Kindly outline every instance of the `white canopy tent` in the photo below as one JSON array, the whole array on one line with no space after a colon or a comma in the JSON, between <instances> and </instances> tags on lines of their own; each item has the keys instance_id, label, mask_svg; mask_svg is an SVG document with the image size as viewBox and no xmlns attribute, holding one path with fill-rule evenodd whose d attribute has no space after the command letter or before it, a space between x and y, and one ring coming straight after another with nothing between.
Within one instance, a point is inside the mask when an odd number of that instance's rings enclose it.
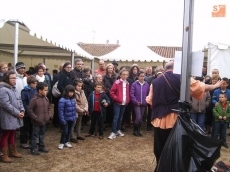
<instances>
[{"instance_id":1,"label":"white canopy tent","mask_svg":"<svg viewBox=\"0 0 230 172\"><path fill-rule=\"evenodd\" d=\"M121 61L145 61L149 62L153 61L154 62L158 61L161 62L165 61L169 61L169 59L167 58L162 57L155 53L146 46L130 45L121 45L120 47L108 54L99 57L100 59L112 61L112 60Z\"/></svg>"},{"instance_id":2,"label":"white canopy tent","mask_svg":"<svg viewBox=\"0 0 230 172\"><path fill-rule=\"evenodd\" d=\"M225 77L230 78L230 44L212 43L208 43L208 52L207 69L207 74L210 74L210 76L213 69L218 69L221 77Z\"/></svg>"},{"instance_id":3,"label":"white canopy tent","mask_svg":"<svg viewBox=\"0 0 230 172\"><path fill-rule=\"evenodd\" d=\"M68 48L64 46L42 37L35 33L32 33L28 27L22 22L17 20L0 20L0 51L11 53L15 53L15 48L14 46L15 42L15 38L19 37L18 38L18 54L22 55L41 56L63 57L72 57L80 56L84 58L91 59L93 59L93 56L92 56L86 52L74 45L72 45L71 49L69 46ZM19 23L18 35L15 34L15 23Z\"/></svg>"}]
</instances>

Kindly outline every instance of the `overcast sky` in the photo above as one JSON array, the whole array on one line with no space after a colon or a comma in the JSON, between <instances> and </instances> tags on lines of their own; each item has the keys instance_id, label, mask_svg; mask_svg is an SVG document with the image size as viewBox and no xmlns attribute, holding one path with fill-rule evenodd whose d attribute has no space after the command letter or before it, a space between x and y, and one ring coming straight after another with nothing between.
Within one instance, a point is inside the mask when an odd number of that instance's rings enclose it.
<instances>
[{"instance_id":1,"label":"overcast sky","mask_svg":"<svg viewBox=\"0 0 230 172\"><path fill-rule=\"evenodd\" d=\"M63 1L51 0L1 0L0 5L0 17L3 19L18 19L26 24L32 31L59 43L68 46L75 46L77 42L94 43L105 43L108 39L110 43L115 43L119 40L120 45L133 44L143 46L153 45L156 46L182 46L183 10L184 0L67 0ZM195 0L194 14L193 51L200 50L209 42L230 43L230 0ZM227 5L227 16L224 18L214 18L210 16L213 9L213 5Z\"/></svg>"}]
</instances>

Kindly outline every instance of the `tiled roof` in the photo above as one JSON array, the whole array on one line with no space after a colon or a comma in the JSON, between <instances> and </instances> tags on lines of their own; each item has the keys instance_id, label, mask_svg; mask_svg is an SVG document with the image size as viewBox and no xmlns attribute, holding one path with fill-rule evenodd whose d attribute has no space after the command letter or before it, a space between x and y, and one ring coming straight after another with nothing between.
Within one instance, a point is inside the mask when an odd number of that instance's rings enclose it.
<instances>
[{"instance_id":1,"label":"tiled roof","mask_svg":"<svg viewBox=\"0 0 230 172\"><path fill-rule=\"evenodd\" d=\"M159 55L163 57L170 58L176 57L175 56L175 51L182 51L182 47L170 47L166 46L168 47L162 46L146 46L149 48L153 51Z\"/></svg>"},{"instance_id":2,"label":"tiled roof","mask_svg":"<svg viewBox=\"0 0 230 172\"><path fill-rule=\"evenodd\" d=\"M107 54L113 51L119 47L121 45L117 44L92 44L82 43L78 43L79 48L80 47L88 53L92 55L92 56L99 57Z\"/></svg>"}]
</instances>

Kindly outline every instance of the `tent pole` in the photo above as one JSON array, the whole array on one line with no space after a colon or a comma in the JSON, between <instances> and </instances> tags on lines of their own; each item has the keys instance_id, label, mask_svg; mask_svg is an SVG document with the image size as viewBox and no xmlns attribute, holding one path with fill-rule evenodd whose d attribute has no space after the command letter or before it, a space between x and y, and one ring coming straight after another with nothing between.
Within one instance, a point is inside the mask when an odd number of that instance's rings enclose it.
<instances>
[{"instance_id":1,"label":"tent pole","mask_svg":"<svg viewBox=\"0 0 230 172\"><path fill-rule=\"evenodd\" d=\"M92 76L94 77L94 67L95 69L94 65L95 61L95 56L91 61Z\"/></svg>"},{"instance_id":2,"label":"tent pole","mask_svg":"<svg viewBox=\"0 0 230 172\"><path fill-rule=\"evenodd\" d=\"M191 71L191 67L192 47L192 43L193 23L193 11L194 5L193 0L184 0L184 10L183 29L183 33L182 52L182 61L181 66L182 64L181 71L181 86L180 97L180 101L184 102L185 101L189 101L190 97L190 83Z\"/></svg>"},{"instance_id":3,"label":"tent pole","mask_svg":"<svg viewBox=\"0 0 230 172\"><path fill-rule=\"evenodd\" d=\"M19 24L16 20L15 25L15 34L14 49L14 67L18 61L18 43L19 29Z\"/></svg>"},{"instance_id":4,"label":"tent pole","mask_svg":"<svg viewBox=\"0 0 230 172\"><path fill-rule=\"evenodd\" d=\"M210 75L211 73L210 64L210 60L211 52L210 43L208 43L208 49L207 62L207 75Z\"/></svg>"},{"instance_id":5,"label":"tent pole","mask_svg":"<svg viewBox=\"0 0 230 172\"><path fill-rule=\"evenodd\" d=\"M73 69L74 66L74 52L71 51L71 63Z\"/></svg>"}]
</instances>

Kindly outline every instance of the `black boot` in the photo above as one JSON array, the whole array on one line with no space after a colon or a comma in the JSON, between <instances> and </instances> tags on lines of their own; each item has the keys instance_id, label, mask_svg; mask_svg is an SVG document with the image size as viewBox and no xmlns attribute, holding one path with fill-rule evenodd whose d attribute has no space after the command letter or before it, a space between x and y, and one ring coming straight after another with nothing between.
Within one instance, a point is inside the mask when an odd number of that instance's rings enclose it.
<instances>
[{"instance_id":1,"label":"black boot","mask_svg":"<svg viewBox=\"0 0 230 172\"><path fill-rule=\"evenodd\" d=\"M137 129L138 136L144 136L140 133L141 123L139 123L138 126L138 131Z\"/></svg>"},{"instance_id":2,"label":"black boot","mask_svg":"<svg viewBox=\"0 0 230 172\"><path fill-rule=\"evenodd\" d=\"M135 136L139 136L138 133L138 124L134 124L133 127L134 125L133 134Z\"/></svg>"}]
</instances>

